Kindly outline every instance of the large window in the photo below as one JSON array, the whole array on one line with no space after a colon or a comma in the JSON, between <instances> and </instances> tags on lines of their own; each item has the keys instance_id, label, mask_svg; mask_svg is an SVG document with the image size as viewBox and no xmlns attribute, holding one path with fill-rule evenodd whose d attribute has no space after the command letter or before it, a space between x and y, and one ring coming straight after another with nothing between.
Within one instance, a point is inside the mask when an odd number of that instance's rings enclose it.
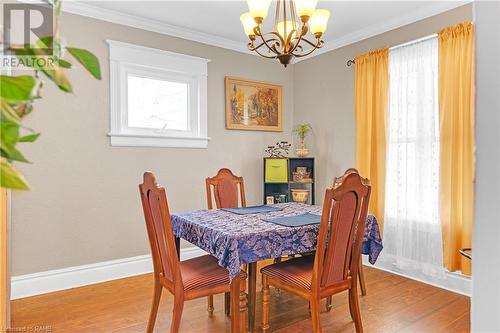
<instances>
[{"instance_id":1,"label":"large window","mask_svg":"<svg viewBox=\"0 0 500 333\"><path fill-rule=\"evenodd\" d=\"M206 148L208 143L207 130L207 64L208 60L114 41L107 41L110 46L111 98L111 144L119 146L147 146L170 147Z\"/></svg>"},{"instance_id":2,"label":"large window","mask_svg":"<svg viewBox=\"0 0 500 333\"><path fill-rule=\"evenodd\" d=\"M439 142L438 85L438 57L437 38L433 37L389 50L390 97L389 118L388 126L389 131L387 162L384 239L385 252L392 257L394 266L402 270L415 270L431 275L442 275L443 269L441 229L439 215Z\"/></svg>"}]
</instances>

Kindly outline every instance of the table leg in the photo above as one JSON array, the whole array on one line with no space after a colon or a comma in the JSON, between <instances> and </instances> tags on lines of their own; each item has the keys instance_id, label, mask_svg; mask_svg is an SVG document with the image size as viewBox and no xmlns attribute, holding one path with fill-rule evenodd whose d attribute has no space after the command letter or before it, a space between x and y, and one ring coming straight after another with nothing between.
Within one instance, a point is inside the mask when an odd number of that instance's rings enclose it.
<instances>
[{"instance_id":1,"label":"table leg","mask_svg":"<svg viewBox=\"0 0 500 333\"><path fill-rule=\"evenodd\" d=\"M257 266L257 263L248 263L248 331L253 333L255 323L256 290Z\"/></svg>"},{"instance_id":2,"label":"table leg","mask_svg":"<svg viewBox=\"0 0 500 333\"><path fill-rule=\"evenodd\" d=\"M175 237L175 242L177 253L177 254L180 261L180 239L179 237Z\"/></svg>"},{"instance_id":3,"label":"table leg","mask_svg":"<svg viewBox=\"0 0 500 333\"><path fill-rule=\"evenodd\" d=\"M231 332L236 333L245 332L240 326L240 311L238 311L240 302L240 278L241 277L237 276L232 279L231 286L231 307L234 311L231 311Z\"/></svg>"}]
</instances>

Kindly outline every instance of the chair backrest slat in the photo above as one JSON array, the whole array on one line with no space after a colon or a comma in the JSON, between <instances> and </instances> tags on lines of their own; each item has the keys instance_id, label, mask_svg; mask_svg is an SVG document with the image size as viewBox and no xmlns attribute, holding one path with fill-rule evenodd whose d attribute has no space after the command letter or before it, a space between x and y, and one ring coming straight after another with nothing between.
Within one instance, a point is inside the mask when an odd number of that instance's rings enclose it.
<instances>
[{"instance_id":1,"label":"chair backrest slat","mask_svg":"<svg viewBox=\"0 0 500 333\"><path fill-rule=\"evenodd\" d=\"M318 247L315 262L315 275L314 279L322 288L346 280L350 277L354 279L357 275L360 255L371 188L368 180L361 178L356 169L349 169L342 177L335 180L333 187L326 190L324 205L318 240Z\"/></svg>"},{"instance_id":2,"label":"chair backrest slat","mask_svg":"<svg viewBox=\"0 0 500 333\"><path fill-rule=\"evenodd\" d=\"M206 185L208 209L213 209L212 194L215 200L216 208L234 208L238 207L238 203L240 202L242 208L246 206L243 177L235 176L232 171L226 168L221 168L215 176L206 178ZM239 193L239 201L238 198L238 191Z\"/></svg>"},{"instance_id":3,"label":"chair backrest slat","mask_svg":"<svg viewBox=\"0 0 500 333\"><path fill-rule=\"evenodd\" d=\"M151 248L154 270L156 276L162 276L168 281L172 283L177 282L182 284L182 280L180 274L179 260L177 255L174 236L168 206L165 189L157 184L155 177L150 171L144 174L144 182L139 187L143 208L148 236Z\"/></svg>"}]
</instances>

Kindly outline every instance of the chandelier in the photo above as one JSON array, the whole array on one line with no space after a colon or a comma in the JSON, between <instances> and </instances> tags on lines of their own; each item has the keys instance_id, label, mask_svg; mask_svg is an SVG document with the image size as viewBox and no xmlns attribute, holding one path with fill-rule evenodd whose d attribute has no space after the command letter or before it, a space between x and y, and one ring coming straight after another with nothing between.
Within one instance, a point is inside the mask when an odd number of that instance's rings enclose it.
<instances>
[{"instance_id":1,"label":"chandelier","mask_svg":"<svg viewBox=\"0 0 500 333\"><path fill-rule=\"evenodd\" d=\"M248 49L257 53L264 58L277 59L286 67L296 57L303 57L322 47L324 43L321 38L326 30L328 20L330 16L330 11L323 9L316 9L317 0L277 0L276 3L274 30L266 33L262 33L262 24L267 15L272 0L247 0L249 12L242 14L240 18L246 34L249 38ZM310 31L315 41L307 40L306 35Z\"/></svg>"}]
</instances>

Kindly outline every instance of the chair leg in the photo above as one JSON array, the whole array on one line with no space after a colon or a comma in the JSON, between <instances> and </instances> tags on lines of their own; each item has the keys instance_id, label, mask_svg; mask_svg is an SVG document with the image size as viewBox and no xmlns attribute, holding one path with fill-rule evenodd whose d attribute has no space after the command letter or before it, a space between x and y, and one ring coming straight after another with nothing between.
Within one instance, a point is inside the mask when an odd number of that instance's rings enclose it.
<instances>
[{"instance_id":1,"label":"chair leg","mask_svg":"<svg viewBox=\"0 0 500 333\"><path fill-rule=\"evenodd\" d=\"M327 312L331 311L332 307L332 296L328 296L326 300L326 310Z\"/></svg>"},{"instance_id":2,"label":"chair leg","mask_svg":"<svg viewBox=\"0 0 500 333\"><path fill-rule=\"evenodd\" d=\"M362 333L363 331L362 323L361 318L358 300L357 289L356 284L352 284L355 285L350 289L349 290L349 303L351 314L351 316L354 322L356 330L357 333Z\"/></svg>"},{"instance_id":3,"label":"chair leg","mask_svg":"<svg viewBox=\"0 0 500 333\"><path fill-rule=\"evenodd\" d=\"M147 328L147 333L153 333L156 319L160 300L162 291L162 286L159 281L155 278L154 292L153 301Z\"/></svg>"},{"instance_id":4,"label":"chair leg","mask_svg":"<svg viewBox=\"0 0 500 333\"><path fill-rule=\"evenodd\" d=\"M312 299L311 301L310 299L311 309L311 317L313 329L313 332L317 333L321 333L322 332L320 320L320 312L319 299Z\"/></svg>"},{"instance_id":5,"label":"chair leg","mask_svg":"<svg viewBox=\"0 0 500 333\"><path fill-rule=\"evenodd\" d=\"M183 299L178 297L174 297L174 303L172 320L171 325L170 333L178 333L180 325L183 309L184 304L184 300Z\"/></svg>"},{"instance_id":6,"label":"chair leg","mask_svg":"<svg viewBox=\"0 0 500 333\"><path fill-rule=\"evenodd\" d=\"M269 332L269 304L270 294L268 282L268 279L266 275L262 275L262 333L266 333Z\"/></svg>"},{"instance_id":7,"label":"chair leg","mask_svg":"<svg viewBox=\"0 0 500 333\"><path fill-rule=\"evenodd\" d=\"M213 295L211 295L207 297L207 311L209 315L209 316L213 316L214 309L213 300Z\"/></svg>"},{"instance_id":8,"label":"chair leg","mask_svg":"<svg viewBox=\"0 0 500 333\"><path fill-rule=\"evenodd\" d=\"M360 257L359 272L358 277L362 296L366 296L366 287L363 265Z\"/></svg>"},{"instance_id":9,"label":"chair leg","mask_svg":"<svg viewBox=\"0 0 500 333\"><path fill-rule=\"evenodd\" d=\"M228 292L227 291L224 295L224 309L226 316L230 316L231 302L231 294Z\"/></svg>"}]
</instances>

